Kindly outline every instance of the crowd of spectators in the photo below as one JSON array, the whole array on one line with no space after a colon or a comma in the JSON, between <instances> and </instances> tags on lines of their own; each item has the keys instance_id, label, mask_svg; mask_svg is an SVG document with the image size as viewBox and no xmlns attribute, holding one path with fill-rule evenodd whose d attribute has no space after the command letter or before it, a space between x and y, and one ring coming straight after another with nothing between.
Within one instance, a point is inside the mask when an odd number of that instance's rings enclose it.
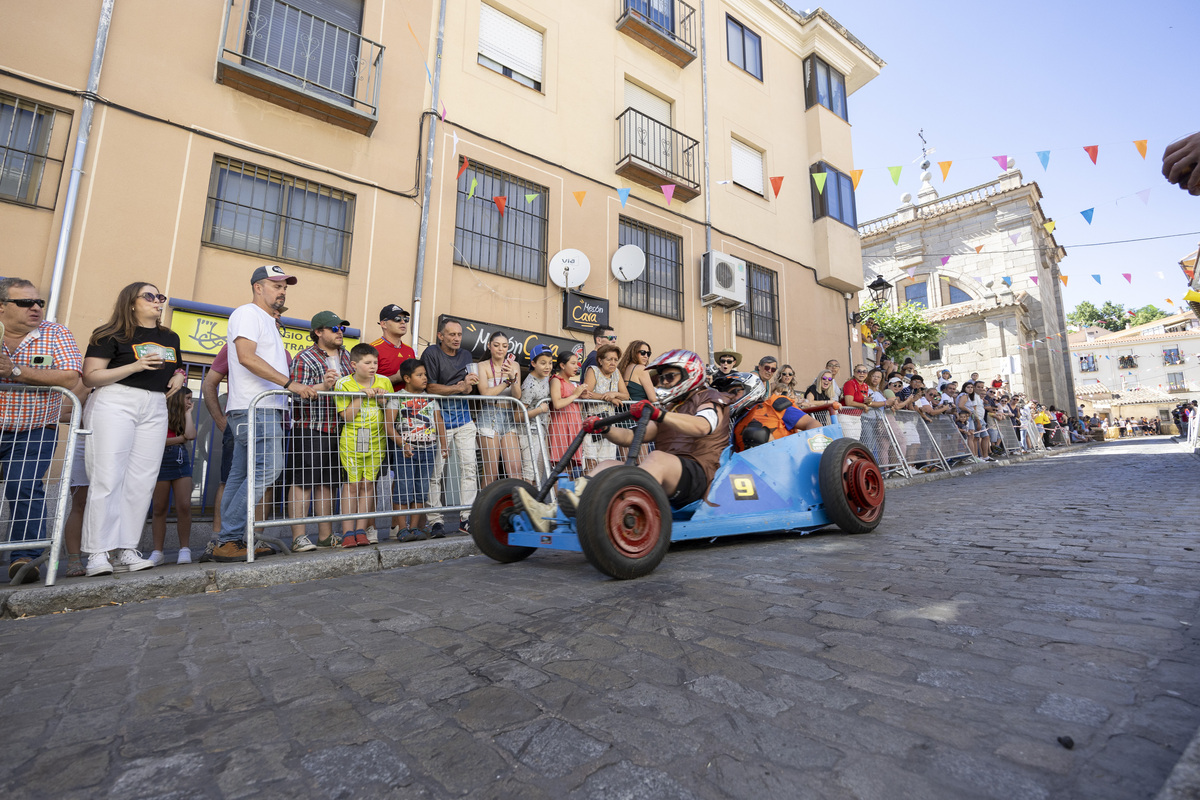
<instances>
[{"instance_id":1,"label":"crowd of spectators","mask_svg":"<svg viewBox=\"0 0 1200 800\"><path fill-rule=\"evenodd\" d=\"M463 325L442 316L434 341L419 356L405 341L411 316L401 305L390 303L379 312L380 338L347 349L343 340L350 322L331 310L311 316L310 345L293 356L284 345L281 323L288 288L298 281L279 266L262 266L250 275L251 300L232 312L226 342L204 377L201 397L222 442L212 539L199 560L240 561L247 559L246 505L281 506L288 521L317 516L315 541L304 523L291 524L291 550L361 546L378 542L377 520L390 518L390 534L401 542L447 535L444 515L421 510L456 504L470 508L479 488L503 477L535 478L536 464L559 461L587 417L612 413L623 403L656 399L650 343L636 339L622 350L613 327L598 326L587 356L535 344L524 370L504 331L492 332L480 362L463 345ZM94 331L83 354L66 328L42 319L43 300L28 280L0 280L0 321L4 323L0 381L65 388L79 395L90 436L79 438L65 538L69 577L148 569L163 562L168 510L173 495L179 541L178 564L191 562L192 443L197 429L178 336L160 322L166 299L152 283L132 283L119 292L108 321ZM1009 424L1024 448L1037 436L1048 446L1083 440L1111 423L1072 417L1011 392L1000 375L988 383L974 374L960 385L946 369L925 380L911 358L898 367L877 344L878 366L855 365L839 385L840 361L831 358L804 388L793 367L768 354L751 371L791 431L802 414L846 412L860 417L863 441L872 441L878 459L904 457L913 443L898 435L901 453L883 452L896 412L911 411L929 423L945 418L959 430L973 460L992 461L1003 449L999 427ZM55 450L62 405L58 394L0 392L0 455L13 522L10 541L40 540L47 518L42 480ZM616 456L617 444L600 435L588 437L568 468L579 475ZM722 349L708 370L714 382L742 373L742 354ZM32 547L11 552L10 577L41 553ZM1117 420L1128 434L1157 432L1157 420ZM137 550L149 508L153 548L146 559ZM458 533L469 530L469 510L458 514ZM384 476L391 496L376 501ZM258 543L255 556L271 555L273 548ZM37 580L37 569L26 569L25 580ZM523 435L526 417L534 435ZM1191 409L1176 409L1185 422Z\"/></svg>"}]
</instances>

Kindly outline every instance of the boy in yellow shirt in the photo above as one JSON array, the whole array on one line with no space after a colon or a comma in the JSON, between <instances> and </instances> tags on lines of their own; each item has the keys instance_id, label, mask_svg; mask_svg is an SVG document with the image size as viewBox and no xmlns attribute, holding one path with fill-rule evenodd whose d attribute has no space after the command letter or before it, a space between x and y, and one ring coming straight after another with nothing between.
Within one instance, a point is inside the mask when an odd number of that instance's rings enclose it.
<instances>
[{"instance_id":1,"label":"boy in yellow shirt","mask_svg":"<svg viewBox=\"0 0 1200 800\"><path fill-rule=\"evenodd\" d=\"M337 412L345 423L339 439L339 458L347 476L345 496L345 512L363 515L348 523L343 533L342 546L347 548L375 543L378 537L368 515L373 511L374 483L386 453L386 431L394 425L395 410L386 408L386 395L393 390L389 378L378 374L378 350L369 344L361 343L350 350L350 359L355 371L337 381L334 391L362 393L361 397L337 396L335 400Z\"/></svg>"}]
</instances>

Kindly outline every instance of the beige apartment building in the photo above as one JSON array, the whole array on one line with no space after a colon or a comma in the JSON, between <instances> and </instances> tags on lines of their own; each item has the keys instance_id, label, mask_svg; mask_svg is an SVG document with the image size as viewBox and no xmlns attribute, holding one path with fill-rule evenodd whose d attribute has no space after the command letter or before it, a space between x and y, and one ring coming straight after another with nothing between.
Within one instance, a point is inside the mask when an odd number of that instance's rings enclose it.
<instances>
[{"instance_id":1,"label":"beige apartment building","mask_svg":"<svg viewBox=\"0 0 1200 800\"><path fill-rule=\"evenodd\" d=\"M855 334L846 320L864 280L853 198L850 95L878 74L884 63L822 10L800 15L779 0L455 0L440 25L438 0L67 0L8 5L0 37L0 238L5 244L1 275L24 275L58 298L53 314L82 340L108 315L118 288L133 279L154 283L170 298L171 322L197 365L207 363L223 341L224 317L249 297L248 276L259 263L281 263L300 279L288 295L289 343L301 347L308 317L325 308L344 314L368 341L378 336L378 310L391 301L417 312L418 353L444 313L465 319L470 338L496 326L514 332L522 350L537 340L572 347L605 312L623 342L646 338L656 352L679 346L709 353L708 301L712 306L712 347L741 350L750 363L768 352L791 361L804 381L829 358L848 359ZM591 265L570 304L553 280L566 263L559 251L579 251ZM74 198L69 184L87 98L96 102ZM619 246L639 246L646 266L634 279L632 261L611 265ZM86 92L97 39L107 33L95 95ZM67 213L75 215L63 248L61 227ZM821 193L810 174L827 173ZM111 24L97 24L111 6Z\"/></svg>"}]
</instances>

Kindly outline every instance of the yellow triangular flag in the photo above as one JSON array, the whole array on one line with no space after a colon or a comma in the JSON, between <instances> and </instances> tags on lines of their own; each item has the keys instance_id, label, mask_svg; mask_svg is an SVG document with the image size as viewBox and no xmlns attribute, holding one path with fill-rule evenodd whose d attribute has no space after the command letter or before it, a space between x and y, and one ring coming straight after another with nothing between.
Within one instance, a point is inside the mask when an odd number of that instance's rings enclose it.
<instances>
[{"instance_id":1,"label":"yellow triangular flag","mask_svg":"<svg viewBox=\"0 0 1200 800\"><path fill-rule=\"evenodd\" d=\"M586 191L574 191L573 194L579 206L582 207Z\"/></svg>"},{"instance_id":2,"label":"yellow triangular flag","mask_svg":"<svg viewBox=\"0 0 1200 800\"><path fill-rule=\"evenodd\" d=\"M953 161L947 161L939 161L938 164L941 169L942 174L943 178L943 182L945 182L949 171Z\"/></svg>"},{"instance_id":3,"label":"yellow triangular flag","mask_svg":"<svg viewBox=\"0 0 1200 800\"><path fill-rule=\"evenodd\" d=\"M890 173L895 184L898 185L899 180L902 169L902 166L893 166L888 168Z\"/></svg>"},{"instance_id":4,"label":"yellow triangular flag","mask_svg":"<svg viewBox=\"0 0 1200 800\"><path fill-rule=\"evenodd\" d=\"M1197 262L1197 256L1193 256L1180 261L1185 266L1192 267L1196 266Z\"/></svg>"},{"instance_id":5,"label":"yellow triangular flag","mask_svg":"<svg viewBox=\"0 0 1200 800\"><path fill-rule=\"evenodd\" d=\"M852 179L853 187L856 190L862 175L863 170L860 169L856 170L851 170L851 175Z\"/></svg>"},{"instance_id":6,"label":"yellow triangular flag","mask_svg":"<svg viewBox=\"0 0 1200 800\"><path fill-rule=\"evenodd\" d=\"M1190 302L1200 302L1200 293L1190 289L1185 293L1184 300Z\"/></svg>"},{"instance_id":7,"label":"yellow triangular flag","mask_svg":"<svg viewBox=\"0 0 1200 800\"><path fill-rule=\"evenodd\" d=\"M1060 279L1065 287L1067 286L1068 282L1068 277L1070 276L1064 275L1059 275Z\"/></svg>"},{"instance_id":8,"label":"yellow triangular flag","mask_svg":"<svg viewBox=\"0 0 1200 800\"><path fill-rule=\"evenodd\" d=\"M819 172L811 174L815 183L819 194L823 194L823 189L827 179L827 172Z\"/></svg>"},{"instance_id":9,"label":"yellow triangular flag","mask_svg":"<svg viewBox=\"0 0 1200 800\"><path fill-rule=\"evenodd\" d=\"M974 249L976 250L977 254L980 253L984 246L985 245L979 245L981 246L976 246Z\"/></svg>"},{"instance_id":10,"label":"yellow triangular flag","mask_svg":"<svg viewBox=\"0 0 1200 800\"><path fill-rule=\"evenodd\" d=\"M1055 228L1055 223L1052 219L1043 225L1047 232L1048 233L1052 234Z\"/></svg>"},{"instance_id":11,"label":"yellow triangular flag","mask_svg":"<svg viewBox=\"0 0 1200 800\"><path fill-rule=\"evenodd\" d=\"M1147 140L1143 139L1144 140L1136 140L1133 142L1138 151L1144 160L1147 154Z\"/></svg>"}]
</instances>

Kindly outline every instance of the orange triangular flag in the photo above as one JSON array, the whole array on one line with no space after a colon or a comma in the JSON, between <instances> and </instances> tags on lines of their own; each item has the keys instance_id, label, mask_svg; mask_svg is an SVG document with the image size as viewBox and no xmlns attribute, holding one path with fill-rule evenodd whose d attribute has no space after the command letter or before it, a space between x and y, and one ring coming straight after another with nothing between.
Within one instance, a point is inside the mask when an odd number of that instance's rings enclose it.
<instances>
[{"instance_id":1,"label":"orange triangular flag","mask_svg":"<svg viewBox=\"0 0 1200 800\"><path fill-rule=\"evenodd\" d=\"M1064 275L1059 275L1060 279L1065 287L1067 286L1068 282L1068 277L1070 276Z\"/></svg>"},{"instance_id":2,"label":"orange triangular flag","mask_svg":"<svg viewBox=\"0 0 1200 800\"><path fill-rule=\"evenodd\" d=\"M862 168L857 170L851 170L851 175L852 179L853 187L856 190L863 172Z\"/></svg>"},{"instance_id":3,"label":"orange triangular flag","mask_svg":"<svg viewBox=\"0 0 1200 800\"><path fill-rule=\"evenodd\" d=\"M984 246L985 245L981 245L975 247L977 254L980 253Z\"/></svg>"},{"instance_id":4,"label":"orange triangular flag","mask_svg":"<svg viewBox=\"0 0 1200 800\"><path fill-rule=\"evenodd\" d=\"M1093 162L1093 164L1097 164L1098 150L1098 145L1093 145L1083 147Z\"/></svg>"},{"instance_id":5,"label":"orange triangular flag","mask_svg":"<svg viewBox=\"0 0 1200 800\"><path fill-rule=\"evenodd\" d=\"M493 200L497 207L502 218L504 213L507 198L504 196L495 196Z\"/></svg>"},{"instance_id":6,"label":"orange triangular flag","mask_svg":"<svg viewBox=\"0 0 1200 800\"><path fill-rule=\"evenodd\" d=\"M1147 154L1147 139L1137 140L1133 142L1138 151L1144 160Z\"/></svg>"},{"instance_id":7,"label":"orange triangular flag","mask_svg":"<svg viewBox=\"0 0 1200 800\"><path fill-rule=\"evenodd\" d=\"M941 169L942 174L943 178L943 182L945 182L949 171L953 161L939 161L938 164Z\"/></svg>"},{"instance_id":8,"label":"orange triangular flag","mask_svg":"<svg viewBox=\"0 0 1200 800\"><path fill-rule=\"evenodd\" d=\"M579 206L582 207L586 191L574 191L573 194Z\"/></svg>"},{"instance_id":9,"label":"orange triangular flag","mask_svg":"<svg viewBox=\"0 0 1200 800\"><path fill-rule=\"evenodd\" d=\"M782 175L777 177L770 177L769 179L774 191L775 197L778 197L784 177Z\"/></svg>"},{"instance_id":10,"label":"orange triangular flag","mask_svg":"<svg viewBox=\"0 0 1200 800\"><path fill-rule=\"evenodd\" d=\"M456 180L461 177L461 176L469 166L469 160L464 156L463 162L457 175Z\"/></svg>"}]
</instances>

